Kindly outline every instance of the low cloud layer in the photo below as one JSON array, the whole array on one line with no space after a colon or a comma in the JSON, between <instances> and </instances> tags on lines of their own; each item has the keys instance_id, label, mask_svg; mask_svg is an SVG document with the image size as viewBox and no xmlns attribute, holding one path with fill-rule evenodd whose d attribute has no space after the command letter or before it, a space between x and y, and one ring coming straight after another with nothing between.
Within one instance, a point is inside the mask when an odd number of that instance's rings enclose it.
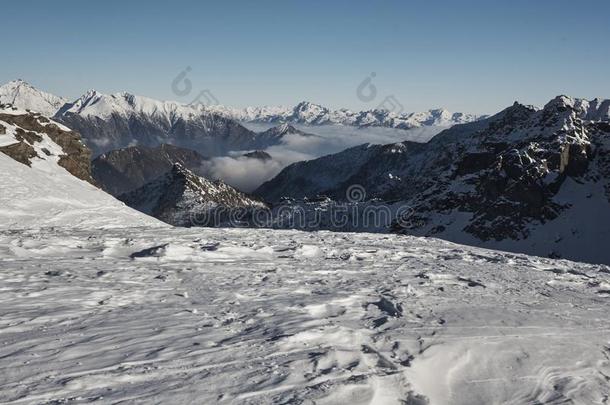
<instances>
[{"instance_id":1,"label":"low cloud layer","mask_svg":"<svg viewBox=\"0 0 610 405\"><path fill-rule=\"evenodd\" d=\"M293 125L300 130L317 136L305 136L294 134L286 135L281 143L264 150L272 157L268 160L262 160L243 156L247 151L237 151L226 157L213 158L204 165L203 171L209 177L222 180L231 185L245 192L252 192L263 183L273 178L285 167L295 162L314 159L321 156L339 152L345 149L365 143L380 144L386 144L408 140L425 142L444 128L434 127L417 128L409 131L385 128L374 128L360 129L352 127L331 125L325 126L313 126ZM249 128L256 131L262 131L269 129L272 125L256 124L248 124Z\"/></svg>"}]
</instances>

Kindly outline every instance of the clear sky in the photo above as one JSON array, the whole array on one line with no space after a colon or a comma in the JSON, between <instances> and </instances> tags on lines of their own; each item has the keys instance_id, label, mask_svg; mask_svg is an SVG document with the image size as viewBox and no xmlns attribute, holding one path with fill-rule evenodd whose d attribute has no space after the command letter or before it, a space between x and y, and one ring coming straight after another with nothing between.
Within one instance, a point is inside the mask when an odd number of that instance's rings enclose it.
<instances>
[{"instance_id":1,"label":"clear sky","mask_svg":"<svg viewBox=\"0 0 610 405\"><path fill-rule=\"evenodd\" d=\"M74 98L91 88L107 93L125 91L157 98L189 102L200 90L209 89L220 103L233 106L291 104L306 100L337 108L366 109L376 107L386 96L394 95L407 112L439 107L474 113L493 113L519 99L522 103L541 105L559 93L588 98L610 98L610 0L411 1L317 1L227 1L35 1L21 0L2 3L0 14L3 56L0 60L0 82L21 78L47 91ZM172 80L187 67L191 68L187 75L193 86L191 94L181 97L172 90ZM377 96L371 101L357 97L357 86L373 72Z\"/></svg>"}]
</instances>

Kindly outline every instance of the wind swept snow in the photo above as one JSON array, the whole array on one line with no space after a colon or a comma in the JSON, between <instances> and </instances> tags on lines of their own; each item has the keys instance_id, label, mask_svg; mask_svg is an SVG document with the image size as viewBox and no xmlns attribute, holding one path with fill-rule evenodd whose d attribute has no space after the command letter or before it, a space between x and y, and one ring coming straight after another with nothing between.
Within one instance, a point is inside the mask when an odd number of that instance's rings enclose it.
<instances>
[{"instance_id":1,"label":"wind swept snow","mask_svg":"<svg viewBox=\"0 0 610 405\"><path fill-rule=\"evenodd\" d=\"M561 403L604 404L610 395L610 327L607 320L610 296L610 268L471 248L432 239L387 235L231 229L136 229L84 230L0 231L0 403L147 403L258 404L281 403L326 404L428 404Z\"/></svg>"}]
</instances>

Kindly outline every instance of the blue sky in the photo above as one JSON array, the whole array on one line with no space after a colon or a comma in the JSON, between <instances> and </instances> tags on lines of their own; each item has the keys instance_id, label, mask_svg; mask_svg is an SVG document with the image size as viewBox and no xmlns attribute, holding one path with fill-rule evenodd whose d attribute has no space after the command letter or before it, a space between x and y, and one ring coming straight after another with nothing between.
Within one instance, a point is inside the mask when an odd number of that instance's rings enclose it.
<instances>
[{"instance_id":1,"label":"blue sky","mask_svg":"<svg viewBox=\"0 0 610 405\"><path fill-rule=\"evenodd\" d=\"M123 90L156 98L189 102L200 90L209 89L221 103L234 106L292 104L304 99L337 108L366 109L376 107L386 96L394 95L407 112L439 107L474 113L492 113L516 101L540 105L559 93L588 98L610 97L610 1L598 0L577 2L560 0L522 1L314 1L199 1L146 2L22 1L2 4L3 57L0 66L0 82L21 78L47 91L73 98L90 88L109 93ZM192 68L187 76L193 86L192 94L180 97L172 92L171 82L187 66ZM355 92L359 84L373 72L378 96L370 101L361 101Z\"/></svg>"}]
</instances>

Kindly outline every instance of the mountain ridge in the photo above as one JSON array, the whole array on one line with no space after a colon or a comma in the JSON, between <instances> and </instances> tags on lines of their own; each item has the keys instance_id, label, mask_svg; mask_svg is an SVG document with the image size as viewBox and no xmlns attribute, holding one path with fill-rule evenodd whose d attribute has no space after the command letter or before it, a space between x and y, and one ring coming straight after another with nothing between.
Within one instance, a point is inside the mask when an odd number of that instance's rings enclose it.
<instances>
[{"instance_id":1,"label":"mountain ridge","mask_svg":"<svg viewBox=\"0 0 610 405\"><path fill-rule=\"evenodd\" d=\"M339 125L359 127L363 128L370 127L384 127L400 129L411 129L426 126L446 126L475 121L486 117L462 113L451 113L445 109L433 109L423 112L397 113L381 109L364 110L356 112L345 108L333 110L318 104L306 101L302 101L293 107L278 106L274 107L265 106L261 107L247 107L240 109L220 105L205 107L210 111L229 117L242 122L259 123L286 123L312 125Z\"/></svg>"},{"instance_id":2,"label":"mountain ridge","mask_svg":"<svg viewBox=\"0 0 610 405\"><path fill-rule=\"evenodd\" d=\"M161 176L170 170L175 163L179 163L191 170L198 172L207 158L193 150L182 148L167 144L163 144L157 147L132 146L107 152L95 158L92 162L92 174L98 184L106 191L115 196L120 195L138 188Z\"/></svg>"},{"instance_id":3,"label":"mountain ridge","mask_svg":"<svg viewBox=\"0 0 610 405\"><path fill-rule=\"evenodd\" d=\"M233 218L231 214L240 209L263 209L267 206L261 201L235 189L221 181L212 181L197 175L179 163L175 163L167 173L137 189L119 196L119 199L131 207L171 225L188 227L195 226L216 226L230 222Z\"/></svg>"},{"instance_id":4,"label":"mountain ridge","mask_svg":"<svg viewBox=\"0 0 610 405\"><path fill-rule=\"evenodd\" d=\"M10 104L23 110L31 110L42 114L50 118L67 102L67 99L42 91L21 79L17 79L0 86L0 103L5 104Z\"/></svg>"},{"instance_id":5,"label":"mountain ridge","mask_svg":"<svg viewBox=\"0 0 610 405\"><path fill-rule=\"evenodd\" d=\"M345 201L350 187L357 186L365 192L368 200L399 201L412 207L408 220L397 219L392 228L394 232L442 238L460 243L540 255L560 255L567 258L597 262L610 262L610 256L593 248L597 239L610 237L610 233L602 224L610 215L610 103L605 100L587 100L558 96L550 101L541 109L516 103L497 114L481 121L453 126L434 137L427 143L404 142L386 145L363 145L332 155L288 166L275 178L259 187L254 193L271 202L279 203L282 197L297 199L326 195L338 201ZM592 212L599 212L596 220Z\"/></svg>"}]
</instances>

